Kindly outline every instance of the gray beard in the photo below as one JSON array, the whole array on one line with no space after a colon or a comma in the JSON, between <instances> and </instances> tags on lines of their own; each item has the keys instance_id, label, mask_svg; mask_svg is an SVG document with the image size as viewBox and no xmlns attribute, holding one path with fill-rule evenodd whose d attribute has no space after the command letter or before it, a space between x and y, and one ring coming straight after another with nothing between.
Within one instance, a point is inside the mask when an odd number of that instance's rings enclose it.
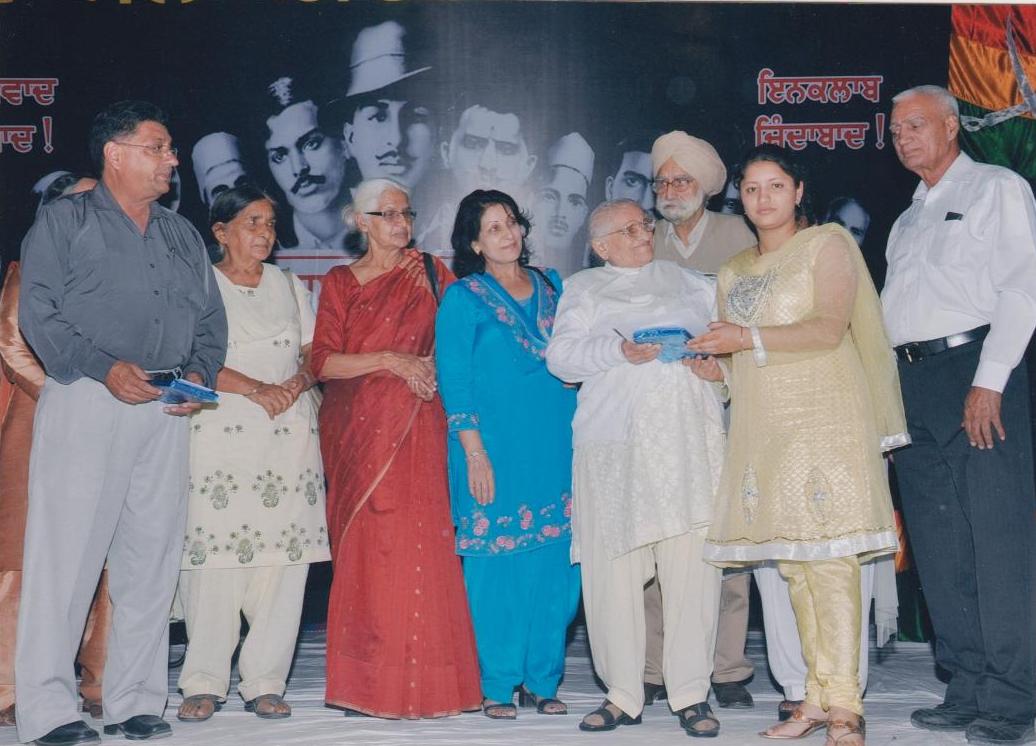
<instances>
[{"instance_id":1,"label":"gray beard","mask_svg":"<svg viewBox=\"0 0 1036 746\"><path fill-rule=\"evenodd\" d=\"M664 219L674 224L679 224L688 220L697 212L704 202L704 196L700 190L697 195L685 201L677 200L658 200L655 207Z\"/></svg>"}]
</instances>

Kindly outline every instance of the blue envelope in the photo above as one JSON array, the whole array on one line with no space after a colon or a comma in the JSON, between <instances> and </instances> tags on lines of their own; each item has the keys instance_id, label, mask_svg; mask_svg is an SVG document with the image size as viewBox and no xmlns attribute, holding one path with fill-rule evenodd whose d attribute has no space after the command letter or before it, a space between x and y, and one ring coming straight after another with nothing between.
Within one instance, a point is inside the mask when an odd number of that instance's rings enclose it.
<instances>
[{"instance_id":1,"label":"blue envelope","mask_svg":"<svg viewBox=\"0 0 1036 746\"><path fill-rule=\"evenodd\" d=\"M660 344L662 347L658 360L664 363L674 362L689 357L699 357L699 354L686 349L685 343L694 337L683 327L650 327L637 330L633 332L633 341L637 343L652 344Z\"/></svg>"}]
</instances>

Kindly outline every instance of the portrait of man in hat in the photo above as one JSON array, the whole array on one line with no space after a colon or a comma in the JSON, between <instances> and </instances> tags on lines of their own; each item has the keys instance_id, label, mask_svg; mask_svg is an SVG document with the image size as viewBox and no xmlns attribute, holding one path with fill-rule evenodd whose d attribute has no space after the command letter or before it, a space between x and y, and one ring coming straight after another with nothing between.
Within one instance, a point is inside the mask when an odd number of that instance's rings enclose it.
<instances>
[{"instance_id":1,"label":"portrait of man in hat","mask_svg":"<svg viewBox=\"0 0 1036 746\"><path fill-rule=\"evenodd\" d=\"M586 266L586 243L575 241L585 223L589 210L587 196L593 175L594 152L582 135L573 131L559 139L548 151L547 159L548 173L545 181L537 192L532 210L533 222L532 244L533 263L555 268L564 278Z\"/></svg>"},{"instance_id":2,"label":"portrait of man in hat","mask_svg":"<svg viewBox=\"0 0 1036 746\"><path fill-rule=\"evenodd\" d=\"M346 156L354 162L358 173L357 181L375 178L391 178L412 189L424 178L434 160L435 152L434 124L430 107L421 95L430 66L407 69L404 44L405 28L395 20L361 29L352 48L349 84L345 96L330 100L324 114L329 128L339 131L343 139Z\"/></svg>"},{"instance_id":3,"label":"portrait of man in hat","mask_svg":"<svg viewBox=\"0 0 1036 746\"><path fill-rule=\"evenodd\" d=\"M197 141L192 150L192 164L201 200L206 208L210 207L214 198L220 193L248 181L238 137L225 132L214 132L205 135Z\"/></svg>"}]
</instances>

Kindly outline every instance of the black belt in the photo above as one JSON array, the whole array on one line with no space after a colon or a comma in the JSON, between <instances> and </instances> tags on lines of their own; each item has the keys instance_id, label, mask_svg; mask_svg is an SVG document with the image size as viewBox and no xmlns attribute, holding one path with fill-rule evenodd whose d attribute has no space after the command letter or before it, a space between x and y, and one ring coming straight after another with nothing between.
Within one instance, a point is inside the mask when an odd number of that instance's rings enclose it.
<instances>
[{"instance_id":1,"label":"black belt","mask_svg":"<svg viewBox=\"0 0 1036 746\"><path fill-rule=\"evenodd\" d=\"M905 343L894 348L899 360L908 363L918 362L946 351L953 348L984 339L990 330L989 324L969 330L941 338L916 342Z\"/></svg>"}]
</instances>

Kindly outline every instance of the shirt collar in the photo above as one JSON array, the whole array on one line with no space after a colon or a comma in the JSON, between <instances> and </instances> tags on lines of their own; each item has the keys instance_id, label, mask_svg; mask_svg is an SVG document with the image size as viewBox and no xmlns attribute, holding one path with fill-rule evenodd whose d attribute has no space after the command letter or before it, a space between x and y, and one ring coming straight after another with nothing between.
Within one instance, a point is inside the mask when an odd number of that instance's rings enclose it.
<instances>
[{"instance_id":1,"label":"shirt collar","mask_svg":"<svg viewBox=\"0 0 1036 746\"><path fill-rule=\"evenodd\" d=\"M125 212L116 200L102 179L98 181L97 185L88 193L87 198L94 209L103 210L112 210L125 214ZM149 203L149 221L158 218L167 218L165 209L156 200Z\"/></svg>"},{"instance_id":2,"label":"shirt collar","mask_svg":"<svg viewBox=\"0 0 1036 746\"><path fill-rule=\"evenodd\" d=\"M700 243L708 222L709 210L704 210L700 218L688 236L686 244L678 236L675 225L668 221L663 221L663 228L666 232L665 238L680 255L686 259L690 257L696 250Z\"/></svg>"},{"instance_id":3,"label":"shirt collar","mask_svg":"<svg viewBox=\"0 0 1036 746\"><path fill-rule=\"evenodd\" d=\"M965 182L969 180L970 171L975 162L967 154L961 151L940 179L933 187L929 187L924 181L920 181L913 195L913 200L925 200L929 192L945 182Z\"/></svg>"}]
</instances>

